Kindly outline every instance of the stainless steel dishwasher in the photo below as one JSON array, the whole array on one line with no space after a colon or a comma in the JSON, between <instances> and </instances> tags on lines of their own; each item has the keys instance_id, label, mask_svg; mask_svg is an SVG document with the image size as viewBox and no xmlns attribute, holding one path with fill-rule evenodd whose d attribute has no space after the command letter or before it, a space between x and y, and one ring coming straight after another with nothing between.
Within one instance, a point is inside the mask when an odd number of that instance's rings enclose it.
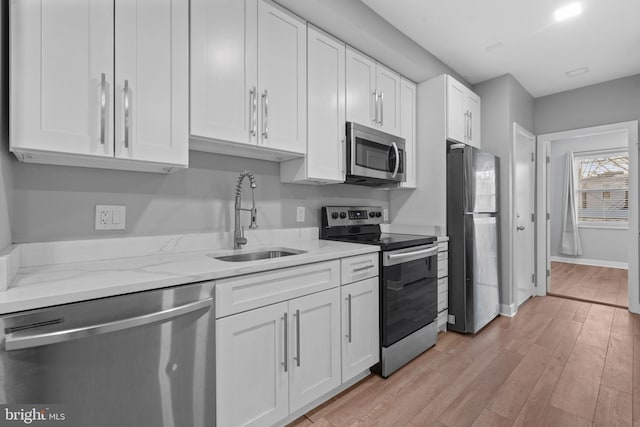
<instances>
[{"instance_id":1,"label":"stainless steel dishwasher","mask_svg":"<svg viewBox=\"0 0 640 427\"><path fill-rule=\"evenodd\" d=\"M215 334L213 306L213 282L194 284L137 293L23 312L0 318L0 402L3 406L0 422L29 411L64 417L63 426L150 426L208 426L215 426Z\"/></svg>"}]
</instances>

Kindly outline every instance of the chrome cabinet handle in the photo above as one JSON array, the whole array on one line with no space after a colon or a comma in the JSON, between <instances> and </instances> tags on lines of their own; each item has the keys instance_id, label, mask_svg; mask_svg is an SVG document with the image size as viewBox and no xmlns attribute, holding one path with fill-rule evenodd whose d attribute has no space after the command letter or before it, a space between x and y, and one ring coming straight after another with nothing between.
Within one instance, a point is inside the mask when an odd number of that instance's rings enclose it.
<instances>
[{"instance_id":1,"label":"chrome cabinet handle","mask_svg":"<svg viewBox=\"0 0 640 427\"><path fill-rule=\"evenodd\" d=\"M472 116L472 112L469 112L469 140L472 141L473 139L473 132L472 134L473 127Z\"/></svg>"},{"instance_id":2,"label":"chrome cabinet handle","mask_svg":"<svg viewBox=\"0 0 640 427\"><path fill-rule=\"evenodd\" d=\"M384 95L383 91L380 91L379 97L380 101L380 121L379 123L382 127L384 124Z\"/></svg>"},{"instance_id":3,"label":"chrome cabinet handle","mask_svg":"<svg viewBox=\"0 0 640 427\"><path fill-rule=\"evenodd\" d=\"M38 334L24 335L18 332L7 334L5 338L5 347L7 351L11 351L31 348L53 344L67 342L75 340L94 336L168 321L177 317L203 309L209 310L213 300L211 297L198 301L162 311L121 320L86 326L79 327L72 329Z\"/></svg>"},{"instance_id":4,"label":"chrome cabinet handle","mask_svg":"<svg viewBox=\"0 0 640 427\"><path fill-rule=\"evenodd\" d=\"M106 117L106 77L105 73L101 73L101 82L100 105L100 143L105 146Z\"/></svg>"},{"instance_id":5,"label":"chrome cabinet handle","mask_svg":"<svg viewBox=\"0 0 640 427\"><path fill-rule=\"evenodd\" d=\"M124 104L124 148L129 148L129 143L130 121L130 106L129 89L129 85L128 80L124 80L124 90L123 88L124 96L123 100Z\"/></svg>"},{"instance_id":6,"label":"chrome cabinet handle","mask_svg":"<svg viewBox=\"0 0 640 427\"><path fill-rule=\"evenodd\" d=\"M257 132L257 95L256 88L254 85L250 91L250 135L256 136Z\"/></svg>"},{"instance_id":7,"label":"chrome cabinet handle","mask_svg":"<svg viewBox=\"0 0 640 427\"><path fill-rule=\"evenodd\" d=\"M355 273L363 271L370 269L374 267L375 266L371 264L364 267L354 268L352 271Z\"/></svg>"},{"instance_id":8,"label":"chrome cabinet handle","mask_svg":"<svg viewBox=\"0 0 640 427\"><path fill-rule=\"evenodd\" d=\"M264 138L264 139L268 139L268 91L265 89L262 95L263 107L262 116L263 114L263 129L262 134Z\"/></svg>"},{"instance_id":9,"label":"chrome cabinet handle","mask_svg":"<svg viewBox=\"0 0 640 427\"><path fill-rule=\"evenodd\" d=\"M284 325L284 362L282 362L282 363L284 367L284 372L288 372L288 313L285 312L284 315L283 319Z\"/></svg>"},{"instance_id":10,"label":"chrome cabinet handle","mask_svg":"<svg viewBox=\"0 0 640 427\"><path fill-rule=\"evenodd\" d=\"M392 174L392 178L395 178L398 172L400 163L399 150L397 144L394 142L392 142L392 146L395 152L396 158L395 166L394 170Z\"/></svg>"},{"instance_id":11,"label":"chrome cabinet handle","mask_svg":"<svg viewBox=\"0 0 640 427\"><path fill-rule=\"evenodd\" d=\"M464 139L466 143L468 139L468 112L465 112L464 117L465 117L464 122Z\"/></svg>"},{"instance_id":12,"label":"chrome cabinet handle","mask_svg":"<svg viewBox=\"0 0 640 427\"><path fill-rule=\"evenodd\" d=\"M295 358L297 366L300 367L300 355L301 351L300 350L301 346L300 341L300 337L301 333L300 328L300 310L296 310L296 312L294 315L296 318L296 354L297 354Z\"/></svg>"},{"instance_id":13,"label":"chrome cabinet handle","mask_svg":"<svg viewBox=\"0 0 640 427\"><path fill-rule=\"evenodd\" d=\"M348 293L347 302L347 307L348 321L347 326L348 324L348 329L346 337L348 338L348 342L351 343L352 341L352 295Z\"/></svg>"},{"instance_id":14,"label":"chrome cabinet handle","mask_svg":"<svg viewBox=\"0 0 640 427\"><path fill-rule=\"evenodd\" d=\"M377 91L373 89L372 93L373 109L373 123L376 124L378 123L378 102Z\"/></svg>"}]
</instances>

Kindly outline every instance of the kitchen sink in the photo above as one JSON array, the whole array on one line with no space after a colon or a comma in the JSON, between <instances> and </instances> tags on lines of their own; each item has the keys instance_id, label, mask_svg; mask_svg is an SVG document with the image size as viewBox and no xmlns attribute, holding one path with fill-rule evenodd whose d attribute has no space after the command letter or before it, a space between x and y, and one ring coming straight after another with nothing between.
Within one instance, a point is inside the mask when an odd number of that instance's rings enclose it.
<instances>
[{"instance_id":1,"label":"kitchen sink","mask_svg":"<svg viewBox=\"0 0 640 427\"><path fill-rule=\"evenodd\" d=\"M284 257L306 253L306 251L286 248L273 248L269 249L251 252L237 253L226 255L208 255L218 260L229 262L244 262Z\"/></svg>"}]
</instances>

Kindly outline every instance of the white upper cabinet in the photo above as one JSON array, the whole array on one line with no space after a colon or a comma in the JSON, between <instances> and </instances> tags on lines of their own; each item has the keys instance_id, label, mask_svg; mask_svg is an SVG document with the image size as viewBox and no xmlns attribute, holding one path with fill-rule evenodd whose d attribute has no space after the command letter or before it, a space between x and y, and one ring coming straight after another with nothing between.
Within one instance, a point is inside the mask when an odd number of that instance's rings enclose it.
<instances>
[{"instance_id":1,"label":"white upper cabinet","mask_svg":"<svg viewBox=\"0 0 640 427\"><path fill-rule=\"evenodd\" d=\"M143 0L116 0L115 51L115 112L116 122L115 137L116 157L122 159L144 160L150 162L188 164L188 48L188 0L147 1Z\"/></svg>"},{"instance_id":2,"label":"white upper cabinet","mask_svg":"<svg viewBox=\"0 0 640 427\"><path fill-rule=\"evenodd\" d=\"M344 182L344 157L345 121L345 44L308 24L307 35L307 91L308 95L307 112L307 156L302 159L293 159L281 163L281 181L286 182L309 183L311 184Z\"/></svg>"},{"instance_id":3,"label":"white upper cabinet","mask_svg":"<svg viewBox=\"0 0 640 427\"><path fill-rule=\"evenodd\" d=\"M347 121L355 122L365 126L374 127L391 134L400 135L400 75L392 71L368 57L348 47L346 53L346 83L347 87L346 104L346 111Z\"/></svg>"},{"instance_id":4,"label":"white upper cabinet","mask_svg":"<svg viewBox=\"0 0 640 427\"><path fill-rule=\"evenodd\" d=\"M138 170L165 171L174 166L186 167L188 159L188 0L168 0L161 2L90 0L71 0L61 3L26 0L11 3L11 148L21 160L42 163Z\"/></svg>"},{"instance_id":5,"label":"white upper cabinet","mask_svg":"<svg viewBox=\"0 0 640 427\"><path fill-rule=\"evenodd\" d=\"M191 0L191 134L238 143L257 144L257 0L240 1L236 0Z\"/></svg>"},{"instance_id":6,"label":"white upper cabinet","mask_svg":"<svg viewBox=\"0 0 640 427\"><path fill-rule=\"evenodd\" d=\"M453 140L480 148L481 144L481 128L480 97L465 86L450 76L446 76L447 86L446 90L447 98L447 119L446 123L447 133L447 139Z\"/></svg>"},{"instance_id":7,"label":"white upper cabinet","mask_svg":"<svg viewBox=\"0 0 640 427\"><path fill-rule=\"evenodd\" d=\"M416 169L417 151L416 129L417 109L417 88L416 84L406 79L401 78L401 90L400 103L401 107L400 118L400 136L405 139L405 182L401 183L400 188L405 188L409 189L416 188L417 183L416 179L417 167Z\"/></svg>"},{"instance_id":8,"label":"white upper cabinet","mask_svg":"<svg viewBox=\"0 0 640 427\"><path fill-rule=\"evenodd\" d=\"M192 148L198 150L251 156L257 147L300 155L306 152L306 60L306 22L269 1L261 0L191 0L191 135L201 140L192 144ZM264 153L258 157L270 157Z\"/></svg>"}]
</instances>

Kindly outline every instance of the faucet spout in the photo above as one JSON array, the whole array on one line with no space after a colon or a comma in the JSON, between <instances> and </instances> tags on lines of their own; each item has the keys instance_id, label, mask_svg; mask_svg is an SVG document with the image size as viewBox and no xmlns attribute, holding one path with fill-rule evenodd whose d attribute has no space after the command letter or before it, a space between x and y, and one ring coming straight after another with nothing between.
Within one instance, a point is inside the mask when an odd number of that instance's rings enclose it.
<instances>
[{"instance_id":1,"label":"faucet spout","mask_svg":"<svg viewBox=\"0 0 640 427\"><path fill-rule=\"evenodd\" d=\"M234 249L240 249L243 245L247 243L247 239L244 236L244 227L241 227L240 220L240 211L249 211L251 214L251 221L249 227L251 229L257 229L257 210L255 206L255 188L257 188L256 180L252 172L248 171L245 171L240 174L236 185L235 198L235 204L234 209L235 213L234 242ZM241 195L243 181L245 177L248 177L250 181L250 186L252 194L252 209L242 208Z\"/></svg>"}]
</instances>

